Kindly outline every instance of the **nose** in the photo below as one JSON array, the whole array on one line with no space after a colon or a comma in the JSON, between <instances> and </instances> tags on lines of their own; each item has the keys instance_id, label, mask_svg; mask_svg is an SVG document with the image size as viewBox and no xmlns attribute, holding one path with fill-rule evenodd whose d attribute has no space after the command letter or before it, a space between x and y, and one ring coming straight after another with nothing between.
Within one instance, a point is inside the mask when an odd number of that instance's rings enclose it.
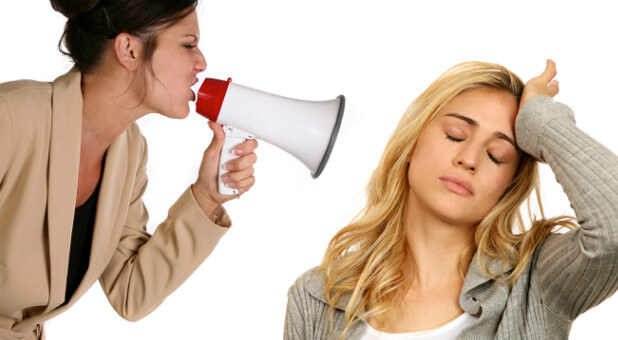
<instances>
[{"instance_id":1,"label":"nose","mask_svg":"<svg viewBox=\"0 0 618 340\"><path fill-rule=\"evenodd\" d=\"M198 48L199 53L198 55L198 59L195 64L194 69L196 73L200 73L206 70L207 66L207 64L204 56L202 52Z\"/></svg>"},{"instance_id":2,"label":"nose","mask_svg":"<svg viewBox=\"0 0 618 340\"><path fill-rule=\"evenodd\" d=\"M469 172L473 173L477 170L478 166L478 162L479 156L482 151L481 149L471 144L462 147L454 159L454 165L460 167Z\"/></svg>"}]
</instances>

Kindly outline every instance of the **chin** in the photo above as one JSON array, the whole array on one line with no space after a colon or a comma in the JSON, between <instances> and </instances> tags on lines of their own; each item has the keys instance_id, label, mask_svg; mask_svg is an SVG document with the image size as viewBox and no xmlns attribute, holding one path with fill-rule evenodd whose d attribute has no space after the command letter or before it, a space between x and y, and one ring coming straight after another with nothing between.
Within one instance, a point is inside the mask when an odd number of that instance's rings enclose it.
<instances>
[{"instance_id":1,"label":"chin","mask_svg":"<svg viewBox=\"0 0 618 340\"><path fill-rule=\"evenodd\" d=\"M443 220L455 225L467 225L474 224L480 221L479 218L482 219L477 212L476 214L476 208L469 205L462 204L459 202L450 202L443 200L440 205L434 207L434 213L438 216Z\"/></svg>"},{"instance_id":2,"label":"chin","mask_svg":"<svg viewBox=\"0 0 618 340\"><path fill-rule=\"evenodd\" d=\"M449 214L447 215L442 215L442 216L441 220L446 221L450 224L458 226L463 226L476 225L482 221L482 219L478 219L478 217L474 216L474 217L467 215L463 215L465 214L459 215Z\"/></svg>"},{"instance_id":3,"label":"chin","mask_svg":"<svg viewBox=\"0 0 618 340\"><path fill-rule=\"evenodd\" d=\"M188 117L189 113L190 115L190 110L187 108L188 109L184 111L175 118L181 119L185 119L184 118Z\"/></svg>"},{"instance_id":4,"label":"chin","mask_svg":"<svg viewBox=\"0 0 618 340\"><path fill-rule=\"evenodd\" d=\"M188 106L188 104L185 108L172 111L169 115L166 115L170 118L175 119L182 119L186 118L190 114L190 110Z\"/></svg>"}]
</instances>

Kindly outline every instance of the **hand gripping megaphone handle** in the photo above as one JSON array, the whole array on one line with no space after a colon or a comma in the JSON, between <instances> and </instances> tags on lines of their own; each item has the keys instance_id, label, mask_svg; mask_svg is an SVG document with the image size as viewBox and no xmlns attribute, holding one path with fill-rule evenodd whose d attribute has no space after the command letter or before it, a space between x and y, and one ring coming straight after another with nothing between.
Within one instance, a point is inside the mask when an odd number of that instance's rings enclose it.
<instances>
[{"instance_id":1,"label":"hand gripping megaphone handle","mask_svg":"<svg viewBox=\"0 0 618 340\"><path fill-rule=\"evenodd\" d=\"M227 81L211 78L206 78L197 93L196 112L214 122L225 125L226 136L220 157L218 190L221 194L228 195L238 194L238 190L224 185L219 179L228 171L223 168L231 159L239 158L233 154L233 148L248 138L257 138L274 145L291 154L303 163L311 172L312 178L317 178L322 172L332 150L342 120L345 103L345 97L341 95L334 99L325 101L311 101L294 99L272 94L233 83L229 77Z\"/></svg>"},{"instance_id":2,"label":"hand gripping megaphone handle","mask_svg":"<svg viewBox=\"0 0 618 340\"><path fill-rule=\"evenodd\" d=\"M219 163L218 182L218 189L220 194L225 195L238 195L239 191L234 188L230 188L223 183L221 179L222 176L229 171L225 167L229 161L239 158L234 152L234 148L243 142L247 139L255 139L254 135L228 125L224 125L225 138L223 146L221 151Z\"/></svg>"}]
</instances>

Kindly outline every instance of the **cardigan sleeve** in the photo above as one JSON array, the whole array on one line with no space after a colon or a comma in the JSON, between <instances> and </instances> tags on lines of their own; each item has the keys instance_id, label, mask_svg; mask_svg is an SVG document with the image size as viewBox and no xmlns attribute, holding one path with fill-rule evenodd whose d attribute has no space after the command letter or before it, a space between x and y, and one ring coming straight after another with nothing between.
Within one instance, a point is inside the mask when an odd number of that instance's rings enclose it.
<instances>
[{"instance_id":1,"label":"cardigan sleeve","mask_svg":"<svg viewBox=\"0 0 618 340\"><path fill-rule=\"evenodd\" d=\"M516 131L518 143L523 150L549 165L566 194L576 215L579 227L566 233L553 233L541 244L534 262L532 282L540 292L541 302L553 312L569 320L573 320L580 314L612 295L618 287L618 157L575 126L573 113L566 105L556 102L548 96L536 96L523 105L516 120Z\"/></svg>"},{"instance_id":2,"label":"cardigan sleeve","mask_svg":"<svg viewBox=\"0 0 618 340\"><path fill-rule=\"evenodd\" d=\"M222 206L215 213L212 221L207 218L198 205L190 189L186 190L169 210L168 216L158 227L152 237L146 230L148 214L142 199L147 183L146 170L147 153L145 140L142 135L143 151L125 224L115 253L100 279L101 285L109 301L119 315L131 321L138 320L151 312L195 270L212 251L232 223Z\"/></svg>"}]
</instances>

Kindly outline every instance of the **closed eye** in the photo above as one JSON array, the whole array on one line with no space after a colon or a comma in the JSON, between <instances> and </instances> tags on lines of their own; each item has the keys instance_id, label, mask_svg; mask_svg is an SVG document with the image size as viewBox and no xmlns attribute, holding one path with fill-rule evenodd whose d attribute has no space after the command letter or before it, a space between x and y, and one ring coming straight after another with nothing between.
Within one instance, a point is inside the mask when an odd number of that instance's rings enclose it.
<instances>
[{"instance_id":1,"label":"closed eye","mask_svg":"<svg viewBox=\"0 0 618 340\"><path fill-rule=\"evenodd\" d=\"M188 49L192 49L196 47L198 45L187 44L185 44L182 46Z\"/></svg>"},{"instance_id":2,"label":"closed eye","mask_svg":"<svg viewBox=\"0 0 618 340\"><path fill-rule=\"evenodd\" d=\"M447 134L446 137L449 141L450 140L454 142L461 142L465 140L463 139L456 138ZM501 164L502 162L496 159L491 153L487 152L487 154L491 161L495 163L496 164Z\"/></svg>"},{"instance_id":3,"label":"closed eye","mask_svg":"<svg viewBox=\"0 0 618 340\"><path fill-rule=\"evenodd\" d=\"M447 134L446 137L449 140L456 142L460 142L464 140L465 139L462 139L456 138Z\"/></svg>"},{"instance_id":4,"label":"closed eye","mask_svg":"<svg viewBox=\"0 0 618 340\"><path fill-rule=\"evenodd\" d=\"M503 163L499 161L495 158L488 152L489 153L487 153L492 162L494 162L495 164L499 164Z\"/></svg>"}]
</instances>

